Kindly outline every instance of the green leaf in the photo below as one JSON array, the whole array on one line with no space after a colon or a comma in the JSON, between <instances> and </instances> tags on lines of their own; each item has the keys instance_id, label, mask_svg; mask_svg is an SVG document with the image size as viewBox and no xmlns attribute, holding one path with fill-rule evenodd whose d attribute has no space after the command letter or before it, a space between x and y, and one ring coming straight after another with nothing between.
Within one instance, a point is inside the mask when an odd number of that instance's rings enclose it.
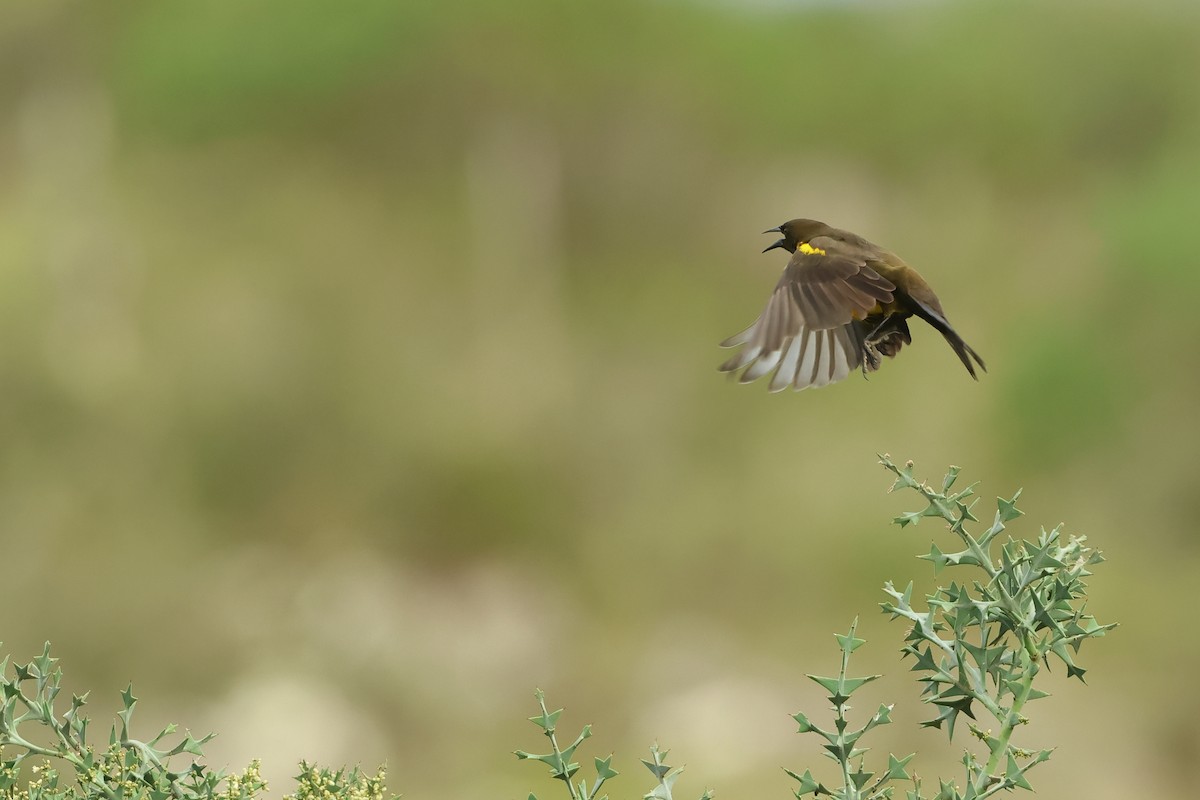
<instances>
[{"instance_id":1,"label":"green leaf","mask_svg":"<svg viewBox=\"0 0 1200 800\"><path fill-rule=\"evenodd\" d=\"M818 730L816 726L812 724L806 715L802 712L798 712L791 717L799 724L799 733L806 733L811 731Z\"/></svg>"},{"instance_id":2,"label":"green leaf","mask_svg":"<svg viewBox=\"0 0 1200 800\"><path fill-rule=\"evenodd\" d=\"M201 757L204 755L202 748L204 744L214 738L215 734L209 734L200 739L196 739L188 732L182 746L182 751Z\"/></svg>"},{"instance_id":3,"label":"green leaf","mask_svg":"<svg viewBox=\"0 0 1200 800\"><path fill-rule=\"evenodd\" d=\"M971 706L973 699L971 696L962 696L960 697L942 697L934 698L931 702L937 705L952 709L969 717L975 719Z\"/></svg>"},{"instance_id":4,"label":"green leaf","mask_svg":"<svg viewBox=\"0 0 1200 800\"><path fill-rule=\"evenodd\" d=\"M977 522L978 518L973 515L972 510L978 498L968 504L958 500L955 501L956 508L962 520L965 521Z\"/></svg>"},{"instance_id":5,"label":"green leaf","mask_svg":"<svg viewBox=\"0 0 1200 800\"><path fill-rule=\"evenodd\" d=\"M547 731L552 731L555 727L557 721L563 712L561 708L553 712L545 712L539 715L533 716L527 719Z\"/></svg>"},{"instance_id":6,"label":"green leaf","mask_svg":"<svg viewBox=\"0 0 1200 800\"><path fill-rule=\"evenodd\" d=\"M120 693L122 698L123 708L126 710L131 710L139 699L132 694L132 685L130 682L125 690Z\"/></svg>"},{"instance_id":7,"label":"green leaf","mask_svg":"<svg viewBox=\"0 0 1200 800\"><path fill-rule=\"evenodd\" d=\"M910 761L914 758L915 752L901 759L897 759L893 754L889 754L889 759L887 776L889 780L911 780L910 776L905 768Z\"/></svg>"},{"instance_id":8,"label":"green leaf","mask_svg":"<svg viewBox=\"0 0 1200 800\"><path fill-rule=\"evenodd\" d=\"M845 635L835 634L835 637L842 651L848 654L852 653L859 647L865 643L864 639L854 637L851 635Z\"/></svg>"},{"instance_id":9,"label":"green leaf","mask_svg":"<svg viewBox=\"0 0 1200 800\"><path fill-rule=\"evenodd\" d=\"M129 735L128 733L129 725L138 698L133 695L131 683L121 693L123 709L116 714L121 719L121 731L120 736L121 740L127 739Z\"/></svg>"},{"instance_id":10,"label":"green leaf","mask_svg":"<svg viewBox=\"0 0 1200 800\"><path fill-rule=\"evenodd\" d=\"M679 775L684 770L679 769L660 777L661 784L643 796L643 800L671 800L671 791L675 782Z\"/></svg>"},{"instance_id":11,"label":"green leaf","mask_svg":"<svg viewBox=\"0 0 1200 800\"><path fill-rule=\"evenodd\" d=\"M620 773L611 768L612 757L611 753L606 759L595 758L595 769L600 780L607 780L615 777Z\"/></svg>"},{"instance_id":12,"label":"green leaf","mask_svg":"<svg viewBox=\"0 0 1200 800\"><path fill-rule=\"evenodd\" d=\"M857 678L836 678L811 675L806 676L820 685L833 695L847 697L863 685L879 678L881 675L874 675Z\"/></svg>"},{"instance_id":13,"label":"green leaf","mask_svg":"<svg viewBox=\"0 0 1200 800\"><path fill-rule=\"evenodd\" d=\"M1020 680L1015 678L1005 681L1005 686L1010 693L1015 695L1024 688ZM1050 696L1049 692L1042 691L1038 689L1030 687L1028 691L1027 700L1030 701L1044 698Z\"/></svg>"},{"instance_id":14,"label":"green leaf","mask_svg":"<svg viewBox=\"0 0 1200 800\"><path fill-rule=\"evenodd\" d=\"M795 794L798 798L808 794L830 794L812 775L810 770L806 770L803 775L799 775L792 771L785 769L785 772L800 783L800 786L795 790Z\"/></svg>"},{"instance_id":15,"label":"green leaf","mask_svg":"<svg viewBox=\"0 0 1200 800\"><path fill-rule=\"evenodd\" d=\"M50 642L44 642L44 648L42 654L36 658L31 662L31 666L35 668L37 676L44 679L50 675L52 665L59 659L54 659L50 658Z\"/></svg>"},{"instance_id":16,"label":"green leaf","mask_svg":"<svg viewBox=\"0 0 1200 800\"><path fill-rule=\"evenodd\" d=\"M1005 777L1006 783L1010 786L1031 790L1033 789L1024 776L1025 770L1018 765L1011 751L1007 756L1007 767L1005 773Z\"/></svg>"},{"instance_id":17,"label":"green leaf","mask_svg":"<svg viewBox=\"0 0 1200 800\"><path fill-rule=\"evenodd\" d=\"M585 725L581 733L571 744L566 747L561 749L561 758L569 760L582 742L591 736L591 725Z\"/></svg>"},{"instance_id":18,"label":"green leaf","mask_svg":"<svg viewBox=\"0 0 1200 800\"><path fill-rule=\"evenodd\" d=\"M939 669L934 659L931 648L927 646L923 652L916 647L906 648L906 653L914 655L916 659L910 671L917 671L938 672Z\"/></svg>"},{"instance_id":19,"label":"green leaf","mask_svg":"<svg viewBox=\"0 0 1200 800\"><path fill-rule=\"evenodd\" d=\"M944 723L949 738L953 739L955 725L959 714L964 713L973 719L974 716L970 708L971 700L970 696L946 698L942 696L950 692L961 691L952 687L941 695L930 698L929 701L941 707L941 711L937 717L920 723L921 727L929 727L941 729Z\"/></svg>"},{"instance_id":20,"label":"green leaf","mask_svg":"<svg viewBox=\"0 0 1200 800\"><path fill-rule=\"evenodd\" d=\"M951 465L948 469L947 473L943 480L942 487L943 494L951 488L958 476L961 470L960 467Z\"/></svg>"},{"instance_id":21,"label":"green leaf","mask_svg":"<svg viewBox=\"0 0 1200 800\"><path fill-rule=\"evenodd\" d=\"M512 753L520 760L542 760L548 756L536 754L521 750L517 750Z\"/></svg>"},{"instance_id":22,"label":"green leaf","mask_svg":"<svg viewBox=\"0 0 1200 800\"><path fill-rule=\"evenodd\" d=\"M874 773L864 771L861 762L859 768L856 772L850 773L851 780L855 786L856 789L861 790L870 780Z\"/></svg>"},{"instance_id":23,"label":"green leaf","mask_svg":"<svg viewBox=\"0 0 1200 800\"><path fill-rule=\"evenodd\" d=\"M1022 490L1018 490L1009 501L998 497L998 513L1002 522L1008 522L1014 520L1023 515L1023 512L1016 507L1016 503L1021 494Z\"/></svg>"},{"instance_id":24,"label":"green leaf","mask_svg":"<svg viewBox=\"0 0 1200 800\"><path fill-rule=\"evenodd\" d=\"M932 543L929 554L917 556L921 559L929 561L934 565L934 575L938 574L949 562L945 555L936 543Z\"/></svg>"}]
</instances>

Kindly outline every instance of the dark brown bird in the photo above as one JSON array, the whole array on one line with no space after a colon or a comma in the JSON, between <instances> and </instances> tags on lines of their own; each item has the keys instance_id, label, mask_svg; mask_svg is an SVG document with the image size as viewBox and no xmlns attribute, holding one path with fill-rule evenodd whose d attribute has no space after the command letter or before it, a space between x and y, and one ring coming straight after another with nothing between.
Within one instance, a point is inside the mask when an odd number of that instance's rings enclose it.
<instances>
[{"instance_id":1,"label":"dark brown bird","mask_svg":"<svg viewBox=\"0 0 1200 800\"><path fill-rule=\"evenodd\" d=\"M973 378L977 379L975 363L986 372L984 362L951 326L934 291L919 274L896 255L855 234L811 219L794 219L765 232L781 232L782 237L762 252L782 247L793 254L760 317L750 327L721 343L723 347L743 347L719 368L724 372L741 371L740 382L749 383L773 371L769 391L818 387L841 380L860 367L864 374L880 368L882 356L893 357L912 340L907 321L913 315L923 320L943 335Z\"/></svg>"}]
</instances>

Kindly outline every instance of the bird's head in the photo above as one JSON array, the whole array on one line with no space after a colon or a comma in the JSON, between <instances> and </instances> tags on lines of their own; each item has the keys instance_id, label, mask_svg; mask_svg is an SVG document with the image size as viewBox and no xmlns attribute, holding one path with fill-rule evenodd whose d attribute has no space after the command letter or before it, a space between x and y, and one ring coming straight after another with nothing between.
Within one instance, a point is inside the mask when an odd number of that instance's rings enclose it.
<instances>
[{"instance_id":1,"label":"bird's head","mask_svg":"<svg viewBox=\"0 0 1200 800\"><path fill-rule=\"evenodd\" d=\"M794 253L801 244L809 242L813 238L830 230L829 226L822 222L814 220L801 218L788 221L777 227L764 231L764 233L778 233L783 234L781 238L766 248L763 252L767 252L776 248L782 248Z\"/></svg>"}]
</instances>

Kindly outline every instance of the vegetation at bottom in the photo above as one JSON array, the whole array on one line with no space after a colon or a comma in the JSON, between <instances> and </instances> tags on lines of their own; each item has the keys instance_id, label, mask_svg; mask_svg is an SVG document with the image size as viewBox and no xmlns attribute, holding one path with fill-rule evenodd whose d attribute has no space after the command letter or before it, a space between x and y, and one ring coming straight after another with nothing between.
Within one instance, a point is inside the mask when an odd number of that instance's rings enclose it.
<instances>
[{"instance_id":1,"label":"vegetation at bottom","mask_svg":"<svg viewBox=\"0 0 1200 800\"><path fill-rule=\"evenodd\" d=\"M202 747L214 734L196 738L186 730L181 736L173 723L148 740L135 739L130 727L138 700L129 685L121 694L122 707L106 738L98 742L90 734L90 719L82 713L89 695L72 695L68 709L60 713L57 706L63 674L47 643L41 655L24 664L11 664L8 656L0 660L0 794L4 800L251 800L265 793L268 787L260 775L260 761L254 760L240 773L211 769L202 762ZM396 800L386 789L386 768L381 767L372 775L357 768L332 770L302 760L295 791L284 796L284 800Z\"/></svg>"},{"instance_id":2,"label":"vegetation at bottom","mask_svg":"<svg viewBox=\"0 0 1200 800\"><path fill-rule=\"evenodd\" d=\"M850 656L866 642L856 636L857 617L846 634L835 635L842 656L836 676L807 675L827 692L834 720L823 726L801 711L793 715L800 732L817 737L823 754L837 765L835 780L823 781L810 771L785 770L796 782L795 798L827 796L839 800L885 800L903 789L906 800L980 800L1004 791L1032 788L1027 774L1050 758L1053 746L1025 741L1030 704L1048 696L1036 680L1055 665L1082 682L1086 671L1075 659L1084 641L1101 637L1116 625L1099 623L1087 610L1088 576L1104 558L1080 536L1066 535L1060 526L1024 540L1001 535L1022 513L1016 505L1019 494L998 501L989 526L977 531L975 484L954 491L960 469L951 467L938 488L914 477L911 461L901 467L884 455L880 463L896 477L892 488L917 492L925 506L894 519L902 529L929 517L942 520L956 543L945 550L936 543L922 556L937 573L952 569L955 579L917 601L910 581L902 591L887 582L882 612L907 624L901 648L934 715L921 725L944 730L949 740L965 726L968 736L959 780L939 778L929 789L913 769L916 754L887 756L886 762L868 766L864 736L890 722L893 705L880 705L868 718L853 723L850 702L857 691L880 675L851 676ZM0 661L0 796L6 800L251 800L267 791L256 760L239 773L211 769L202 762L202 748L213 734L197 738L171 724L146 741L135 737L130 727L138 700L129 686L121 693L122 709L102 742L89 738L89 718L82 713L88 695L73 695L65 712L58 708L63 674L47 643L41 655L24 664ZM565 746L557 737L561 709L550 712L540 689L536 694L539 712L530 719L548 740L548 753L515 751L517 758L544 763L573 800L606 800L602 791L617 774L611 756L593 758L594 778L582 777L576 751L593 735L589 724ZM296 790L284 800L390 800L384 767L372 774L355 769L330 770L301 761ZM643 800L672 800L682 768L667 764L668 751L655 744L642 762L654 779ZM712 792L705 789L699 800L711 800Z\"/></svg>"},{"instance_id":3,"label":"vegetation at bottom","mask_svg":"<svg viewBox=\"0 0 1200 800\"><path fill-rule=\"evenodd\" d=\"M874 729L890 723L893 705L880 705L868 718L852 724L850 702L857 691L881 675L851 676L849 658L866 641L856 636L857 617L846 634L834 635L842 656L836 676L807 675L827 692L834 720L824 727L801 711L793 715L801 734L812 734L820 741L822 754L837 764L836 779L826 783L810 771L784 770L798 783L792 790L797 799L826 796L840 800L886 800L902 789L905 800L978 800L1016 789L1032 790L1027 773L1050 758L1054 747L1023 741L1031 702L1050 696L1034 683L1055 664L1082 682L1086 671L1075 658L1085 640L1104 636L1116 624L1100 624L1087 610L1087 577L1104 556L1086 544L1086 536L1065 535L1061 525L1032 539L1001 538L1008 524L1023 514L1016 506L1020 490L1009 499L998 498L990 526L974 533L977 483L955 491L960 468L951 466L938 488L914 477L912 461L900 467L884 454L879 462L896 477L892 488L917 492L926 506L893 519L903 529L929 517L942 520L956 542L949 552L935 542L921 558L931 563L936 574L953 568L955 579L915 602L912 581L901 591L888 581L882 612L908 624L901 649L916 675L922 701L933 708L933 716L921 725L944 730L949 741L964 725L969 735L961 760L961 780L938 778L935 789L914 772L915 753L899 757L889 752L885 763L868 767L863 738ZM579 746L592 735L589 725L565 748L557 742L556 725L562 710L548 712L542 692L536 694L541 713L530 718L551 742L549 754L515 751L518 758L536 760L550 766L551 777L564 783L572 800L605 800L600 789L613 777L612 756L595 759L595 780L575 779L581 765L572 760ZM665 751L651 747L653 761L642 761L658 781L643 800L671 800L674 784L681 771L664 765ZM707 789L700 800L713 796Z\"/></svg>"}]
</instances>

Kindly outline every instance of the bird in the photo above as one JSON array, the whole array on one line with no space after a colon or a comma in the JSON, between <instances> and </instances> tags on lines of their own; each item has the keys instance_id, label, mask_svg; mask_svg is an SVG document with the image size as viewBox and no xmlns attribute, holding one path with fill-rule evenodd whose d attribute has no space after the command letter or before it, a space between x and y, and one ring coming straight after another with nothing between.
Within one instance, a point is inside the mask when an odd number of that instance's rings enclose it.
<instances>
[{"instance_id":1,"label":"bird","mask_svg":"<svg viewBox=\"0 0 1200 800\"><path fill-rule=\"evenodd\" d=\"M792 254L761 315L751 326L720 343L723 348L742 348L719 367L721 372L740 373L739 381L746 384L774 372L767 386L772 393L791 387L796 391L838 382L858 368L865 375L880 368L883 357L892 358L913 341L907 320L915 316L941 333L973 379L978 380L976 366L986 372L984 361L951 326L937 296L921 275L898 256L856 234L816 220L798 218L763 232L782 234L764 253L780 247Z\"/></svg>"}]
</instances>

